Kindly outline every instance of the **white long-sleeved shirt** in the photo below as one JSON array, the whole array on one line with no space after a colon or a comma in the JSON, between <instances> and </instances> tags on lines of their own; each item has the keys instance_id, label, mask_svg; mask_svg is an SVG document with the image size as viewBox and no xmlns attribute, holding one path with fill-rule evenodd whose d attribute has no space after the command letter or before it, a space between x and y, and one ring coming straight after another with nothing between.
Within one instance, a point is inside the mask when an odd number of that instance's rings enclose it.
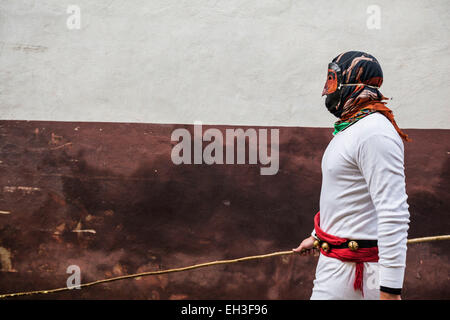
<instances>
[{"instance_id":1,"label":"white long-sleeved shirt","mask_svg":"<svg viewBox=\"0 0 450 320\"><path fill-rule=\"evenodd\" d=\"M330 142L322 158L322 186L320 198L320 225L325 232L340 237L350 239L359 239L378 240L379 256L379 285L391 288L402 288L406 258L406 247L409 215L405 186L404 165L404 147L400 136L387 118L379 113L373 113L360 120L337 134Z\"/></svg>"}]
</instances>

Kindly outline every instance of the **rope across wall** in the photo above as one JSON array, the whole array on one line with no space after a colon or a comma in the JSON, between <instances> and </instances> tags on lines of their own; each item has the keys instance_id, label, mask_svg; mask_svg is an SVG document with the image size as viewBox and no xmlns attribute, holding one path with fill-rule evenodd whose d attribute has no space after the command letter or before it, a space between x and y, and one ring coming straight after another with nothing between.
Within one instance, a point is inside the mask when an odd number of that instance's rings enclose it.
<instances>
[{"instance_id":1,"label":"rope across wall","mask_svg":"<svg viewBox=\"0 0 450 320\"><path fill-rule=\"evenodd\" d=\"M155 271L151 271L103 279L81 284L78 286L81 288L89 287L105 283L134 278L180 272L217 265L229 264L253 260L265 259L271 257L289 255L295 254L295 251L280 251L267 254L243 257L234 259L213 261L184 267ZM64 287L62 288L21 292L0 294L0 299L11 297L25 296L29 295L46 294L61 292L71 290L72 288ZM439 236L435 236L409 239L406 243L411 244L430 242L446 240L450 240L450 235L441 235Z\"/></svg>"}]
</instances>

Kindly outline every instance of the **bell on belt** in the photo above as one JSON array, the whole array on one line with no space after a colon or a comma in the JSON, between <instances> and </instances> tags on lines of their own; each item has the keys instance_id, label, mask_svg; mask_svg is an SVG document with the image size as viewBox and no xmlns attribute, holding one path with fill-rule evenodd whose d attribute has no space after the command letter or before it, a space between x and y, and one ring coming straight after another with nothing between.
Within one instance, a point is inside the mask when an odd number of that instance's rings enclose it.
<instances>
[{"instance_id":1,"label":"bell on belt","mask_svg":"<svg viewBox=\"0 0 450 320\"><path fill-rule=\"evenodd\" d=\"M321 247L323 251L328 252L330 248L328 243L327 242L323 242L321 246Z\"/></svg>"},{"instance_id":2,"label":"bell on belt","mask_svg":"<svg viewBox=\"0 0 450 320\"><path fill-rule=\"evenodd\" d=\"M313 246L317 249L321 248L320 247L320 243L319 240L316 239L313 244Z\"/></svg>"},{"instance_id":3,"label":"bell on belt","mask_svg":"<svg viewBox=\"0 0 450 320\"><path fill-rule=\"evenodd\" d=\"M359 246L357 242L355 241L351 241L348 243L348 247L351 251L355 251L358 250Z\"/></svg>"}]
</instances>

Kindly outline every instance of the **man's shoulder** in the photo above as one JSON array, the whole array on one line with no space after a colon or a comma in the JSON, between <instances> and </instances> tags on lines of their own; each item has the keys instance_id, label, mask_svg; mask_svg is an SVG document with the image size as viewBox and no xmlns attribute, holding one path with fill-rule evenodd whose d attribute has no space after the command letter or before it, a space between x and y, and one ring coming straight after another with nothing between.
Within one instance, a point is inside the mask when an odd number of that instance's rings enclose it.
<instances>
[{"instance_id":1,"label":"man's shoulder","mask_svg":"<svg viewBox=\"0 0 450 320\"><path fill-rule=\"evenodd\" d=\"M401 138L395 129L392 123L382 114L378 112L369 115L357 122L353 127L354 134L358 136L358 138L363 139L375 135L380 135L391 138L397 140L401 142Z\"/></svg>"},{"instance_id":2,"label":"man's shoulder","mask_svg":"<svg viewBox=\"0 0 450 320\"><path fill-rule=\"evenodd\" d=\"M391 122L382 114L378 112L375 112L371 114L358 121L360 125L360 129L363 130L368 130L372 131L375 129L388 128L393 127Z\"/></svg>"},{"instance_id":3,"label":"man's shoulder","mask_svg":"<svg viewBox=\"0 0 450 320\"><path fill-rule=\"evenodd\" d=\"M386 146L393 144L399 146L399 150L403 150L403 142L393 125L383 114L376 112L365 117L349 127L349 128L341 132L342 134L339 141L345 145L347 150L352 150L356 152L358 150L366 144L374 144L372 143L382 144L386 141Z\"/></svg>"}]
</instances>

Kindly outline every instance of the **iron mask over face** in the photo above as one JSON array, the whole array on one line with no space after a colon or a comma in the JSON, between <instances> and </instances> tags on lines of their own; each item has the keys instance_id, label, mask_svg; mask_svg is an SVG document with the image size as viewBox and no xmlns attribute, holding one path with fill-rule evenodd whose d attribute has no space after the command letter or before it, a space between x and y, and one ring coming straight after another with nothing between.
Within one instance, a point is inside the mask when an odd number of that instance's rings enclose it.
<instances>
[{"instance_id":1,"label":"iron mask over face","mask_svg":"<svg viewBox=\"0 0 450 320\"><path fill-rule=\"evenodd\" d=\"M340 106L341 95L341 91L342 75L341 69L337 63L331 62L328 67L328 71L327 80L323 91L322 96L327 95L325 102L326 107L330 113L339 118L340 118L343 110Z\"/></svg>"}]
</instances>

